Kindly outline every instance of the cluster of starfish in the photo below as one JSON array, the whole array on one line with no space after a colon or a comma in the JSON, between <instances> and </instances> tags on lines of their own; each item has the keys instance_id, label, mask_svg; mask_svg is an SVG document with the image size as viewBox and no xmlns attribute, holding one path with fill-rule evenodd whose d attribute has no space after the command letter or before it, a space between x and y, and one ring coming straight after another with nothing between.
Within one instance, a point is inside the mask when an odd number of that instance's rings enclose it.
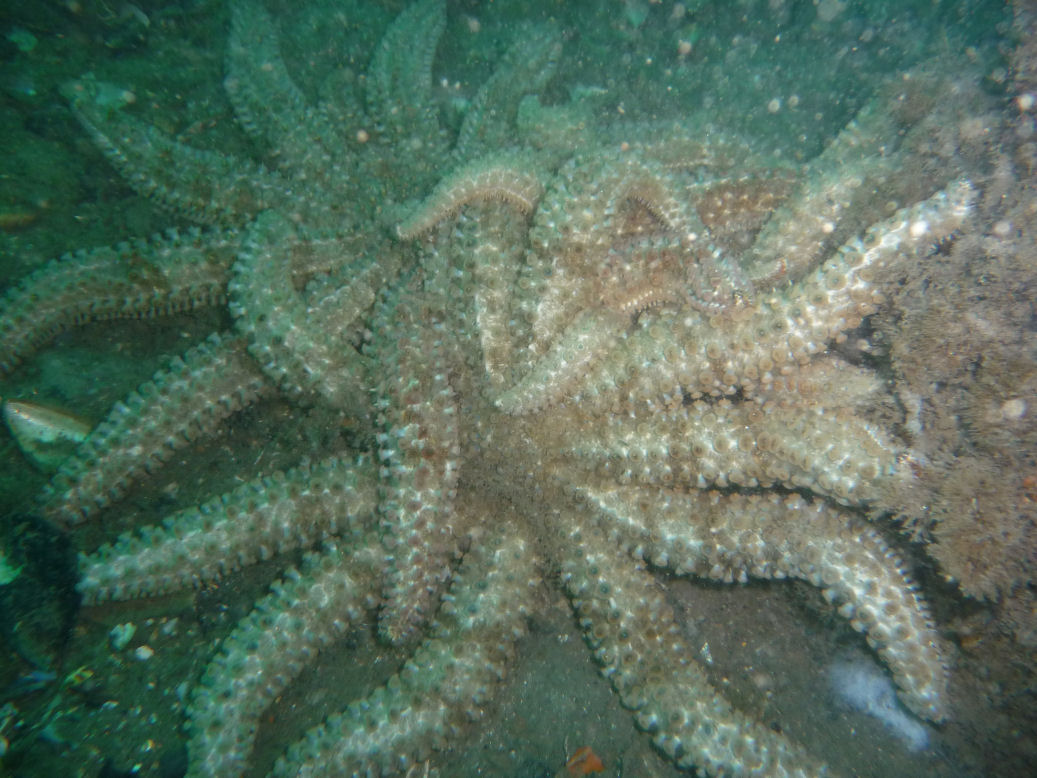
<instances>
[{"instance_id":1,"label":"cluster of starfish","mask_svg":"<svg viewBox=\"0 0 1037 778\"><path fill-rule=\"evenodd\" d=\"M44 515L69 526L103 511L179 447L273 392L355 419L357 434L335 457L267 476L82 556L80 590L86 603L149 596L204 584L244 565L295 549L313 550L300 570L289 570L224 642L190 695L190 775L239 776L248 765L261 715L324 646L376 609L381 638L414 648L393 678L309 732L276 763L274 775L399 774L457 740L503 678L545 585L561 584L601 670L641 728L676 765L710 774L817 775L827 771L807 750L735 709L711 686L686 643L656 575L661 572L727 581L793 577L815 584L865 636L892 673L905 706L934 722L945 716L947 679L938 636L901 561L862 516L894 500L913 480L906 450L866 413L882 386L873 373L829 351L882 303L881 275L951 235L968 217L975 193L964 180L891 214L871 203L868 183L895 165L900 126L881 105L870 105L804 172L755 154L733 139L702 141L675 126L636 127L638 141L621 142L624 128L593 128L585 100L548 107L532 96L550 78L559 47L555 30L539 27L513 49L473 101L453 143L437 119L429 69L446 15L441 0L420 0L393 24L371 63L365 101L308 105L281 62L271 17L249 2L235 5L226 86L241 124L276 147L280 170L185 146L128 116L99 107L87 82L74 89L76 112L99 146L136 187L214 230L87 252L49 264L8 293L0 310L0 367L9 370L58 331L87 320L229 304L235 330L213 335L117 406L55 475L39 505Z\"/></svg>"}]
</instances>

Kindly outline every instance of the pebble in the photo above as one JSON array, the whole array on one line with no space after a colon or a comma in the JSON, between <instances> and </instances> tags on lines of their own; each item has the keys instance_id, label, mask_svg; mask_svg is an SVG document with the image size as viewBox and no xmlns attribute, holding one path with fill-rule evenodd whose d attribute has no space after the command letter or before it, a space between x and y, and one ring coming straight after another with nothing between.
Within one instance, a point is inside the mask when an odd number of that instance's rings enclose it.
<instances>
[{"instance_id":1,"label":"pebble","mask_svg":"<svg viewBox=\"0 0 1037 778\"><path fill-rule=\"evenodd\" d=\"M114 650L120 651L126 647L136 632L136 625L131 622L117 625L110 630L109 635L110 644Z\"/></svg>"}]
</instances>

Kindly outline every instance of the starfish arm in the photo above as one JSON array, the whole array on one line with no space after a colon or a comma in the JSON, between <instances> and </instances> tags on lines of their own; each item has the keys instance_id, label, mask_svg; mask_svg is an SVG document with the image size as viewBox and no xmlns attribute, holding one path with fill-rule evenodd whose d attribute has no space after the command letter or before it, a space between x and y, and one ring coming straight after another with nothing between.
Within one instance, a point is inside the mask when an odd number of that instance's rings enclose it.
<instances>
[{"instance_id":1,"label":"starfish arm","mask_svg":"<svg viewBox=\"0 0 1037 778\"><path fill-rule=\"evenodd\" d=\"M855 201L873 188L875 179L889 174L895 167L897 158L893 150L898 141L899 127L885 100L875 99L864 106L853 119L810 164L810 172L788 203L776 210L761 232L748 259L747 273L757 285L764 286L769 282L797 279L842 240L850 237L847 228L857 231L867 224L853 224L849 216L859 216L854 209Z\"/></svg>"},{"instance_id":2,"label":"starfish arm","mask_svg":"<svg viewBox=\"0 0 1037 778\"><path fill-rule=\"evenodd\" d=\"M626 707L632 711L639 727L649 733L657 747L682 768L695 769L712 776L741 775L826 776L827 768L810 757L804 749L733 708L710 684L702 668L691 659L692 649L685 644L671 608L658 585L642 567L620 554L593 528L582 528L580 520L563 521L568 530L560 537L559 548L569 550L561 564L561 575L584 633L604 676L608 679Z\"/></svg>"},{"instance_id":3,"label":"starfish arm","mask_svg":"<svg viewBox=\"0 0 1037 778\"><path fill-rule=\"evenodd\" d=\"M376 393L382 400L379 417L378 453L384 496L381 505L383 539L390 562L380 632L392 642L405 641L433 610L435 598L448 578L465 531L452 525L465 517L455 515L454 502L460 456L457 397L449 381L449 334L440 323L421 320L422 312L409 305L389 311L394 319L375 326L384 334L373 362L379 365L380 382Z\"/></svg>"},{"instance_id":4,"label":"starfish arm","mask_svg":"<svg viewBox=\"0 0 1037 778\"><path fill-rule=\"evenodd\" d=\"M794 180L793 172L774 164L769 170L758 174L725 176L689 184L687 192L695 204L695 209L712 240L733 257L738 255L746 246L747 242L757 237L760 228L787 197ZM734 265L729 272L740 277L745 288L762 288L758 282L749 279L748 273L738 265Z\"/></svg>"},{"instance_id":5,"label":"starfish arm","mask_svg":"<svg viewBox=\"0 0 1037 778\"><path fill-rule=\"evenodd\" d=\"M576 157L562 166L541 199L530 231L532 280L540 287L534 322L533 352L544 354L553 339L562 335L580 310L604 304L617 311L635 314L663 299L672 299L677 280L662 272L654 279L652 273L627 275L631 263L622 253L646 233L666 244L676 244L704 231L690 205L681 198L679 182L663 166L634 152L617 155L614 151ZM613 256L613 248L619 248L619 256Z\"/></svg>"},{"instance_id":6,"label":"starfish arm","mask_svg":"<svg viewBox=\"0 0 1037 778\"><path fill-rule=\"evenodd\" d=\"M561 257L560 262L575 265L589 256L591 262L615 240L646 232L661 232L682 237L687 233L701 230L701 222L682 196L682 184L664 166L634 150L624 152L609 149L600 152L578 154L563 165L547 190L537 210L531 232L531 242L536 253L545 258Z\"/></svg>"},{"instance_id":7,"label":"starfish arm","mask_svg":"<svg viewBox=\"0 0 1037 778\"><path fill-rule=\"evenodd\" d=\"M947 672L940 640L923 601L899 557L875 530L842 510L817 500L809 502L798 496L764 495L722 495L714 492L664 492L627 487L582 490L588 502L599 511L606 526L619 535L623 544L638 555L677 572L728 581L745 581L747 576L774 578L797 577L820 587L829 601L840 603L839 613L850 620L854 628L865 633L869 644L889 666L905 704L919 716L939 722L946 716Z\"/></svg>"},{"instance_id":8,"label":"starfish arm","mask_svg":"<svg viewBox=\"0 0 1037 778\"><path fill-rule=\"evenodd\" d=\"M187 709L189 740L188 778L229 778L244 774L254 745L261 715L323 648L332 643L363 618L365 611L376 605L377 577L381 560L370 544L360 543L357 550L349 551L333 546L307 559L301 571L290 570L224 640L193 692Z\"/></svg>"},{"instance_id":9,"label":"starfish arm","mask_svg":"<svg viewBox=\"0 0 1037 778\"><path fill-rule=\"evenodd\" d=\"M432 193L397 227L397 233L401 240L411 240L429 231L441 222L454 218L465 205L487 201L502 201L512 206L523 215L531 214L543 192L542 177L532 156L524 154L499 154L478 159L457 169L441 181Z\"/></svg>"},{"instance_id":10,"label":"starfish arm","mask_svg":"<svg viewBox=\"0 0 1037 778\"><path fill-rule=\"evenodd\" d=\"M256 2L235 2L232 7L232 22L227 57L227 76L224 85L238 120L247 131L268 141L277 151L279 164L295 176L310 183L333 188L341 187L349 177L344 167L341 149L347 146L342 133L338 132L321 106L311 107L291 78L279 51L277 30L269 13ZM271 111L270 105L277 105L279 110Z\"/></svg>"},{"instance_id":11,"label":"starfish arm","mask_svg":"<svg viewBox=\"0 0 1037 778\"><path fill-rule=\"evenodd\" d=\"M715 486L805 488L848 504L869 504L894 486L902 476L897 466L898 448L891 444L877 428L857 416L836 412L822 404L792 406L720 403L699 403L653 414L650 419L583 417L564 424L566 439L556 445L561 454L624 485L633 482L665 487L679 485L700 488Z\"/></svg>"},{"instance_id":12,"label":"starfish arm","mask_svg":"<svg viewBox=\"0 0 1037 778\"><path fill-rule=\"evenodd\" d=\"M525 252L525 241L521 237L526 227L525 219L507 208L489 206L480 210L471 236L472 244L468 248L473 258L474 299L477 331L479 336L485 372L492 388L499 390L510 376L510 368L515 358L515 349L522 332L522 322L517 320L512 308L510 290L514 287Z\"/></svg>"},{"instance_id":13,"label":"starfish arm","mask_svg":"<svg viewBox=\"0 0 1037 778\"><path fill-rule=\"evenodd\" d=\"M65 460L43 493L40 508L44 515L61 523L75 523L90 517L119 497L146 472L153 472L177 450L196 438L206 436L223 420L267 394L271 387L252 359L244 351L244 339L215 335L158 373L152 379L115 406L69 459Z\"/></svg>"},{"instance_id":14,"label":"starfish arm","mask_svg":"<svg viewBox=\"0 0 1037 778\"><path fill-rule=\"evenodd\" d=\"M603 308L596 308L580 312L575 319L551 345L550 349L536 364L530 373L496 399L496 404L504 413L519 415L531 413L573 397L586 377L626 334L630 319L629 315Z\"/></svg>"},{"instance_id":15,"label":"starfish arm","mask_svg":"<svg viewBox=\"0 0 1037 778\"><path fill-rule=\"evenodd\" d=\"M616 143L628 138L635 138L630 144L643 156L669 170L702 170L717 171L723 174L736 169L764 169L777 167L788 168L790 164L768 154L761 154L747 138L714 127L706 131L680 121L665 120L636 122L631 125L624 123L615 127L619 131Z\"/></svg>"},{"instance_id":16,"label":"starfish arm","mask_svg":"<svg viewBox=\"0 0 1037 778\"><path fill-rule=\"evenodd\" d=\"M853 365L829 353L824 359L814 360L791 371L776 373L763 389L757 390L753 400L759 403L774 403L785 406L814 407L822 406L834 409L854 409L876 401L884 387L883 381L871 370Z\"/></svg>"},{"instance_id":17,"label":"starfish arm","mask_svg":"<svg viewBox=\"0 0 1037 778\"><path fill-rule=\"evenodd\" d=\"M405 143L417 142L427 153L444 145L432 97L432 63L438 43L446 24L444 0L422 0L411 5L400 14L385 33L371 61L367 83L368 112L386 127L395 140Z\"/></svg>"},{"instance_id":18,"label":"starfish arm","mask_svg":"<svg viewBox=\"0 0 1037 778\"><path fill-rule=\"evenodd\" d=\"M214 305L224 301L229 272L240 237L234 230L206 235L193 230L184 234L172 231L167 236L67 255L52 261L7 292L0 306L0 374L11 371L24 357L62 331L87 321L148 316Z\"/></svg>"},{"instance_id":19,"label":"starfish arm","mask_svg":"<svg viewBox=\"0 0 1037 778\"><path fill-rule=\"evenodd\" d=\"M85 94L73 103L74 112L97 146L131 187L141 194L199 223L220 226L239 226L264 209L276 208L324 223L330 222L328 202L309 199L302 193L294 190L288 179L253 162L212 151L193 148L177 141L155 128L128 116L108 113L105 109L91 104L89 96Z\"/></svg>"},{"instance_id":20,"label":"starfish arm","mask_svg":"<svg viewBox=\"0 0 1037 778\"><path fill-rule=\"evenodd\" d=\"M624 339L616 353L600 358L581 386L580 398L599 411L619 405L630 408L659 402L661 396L678 386L690 397L731 394L740 389L750 394L759 386L768 386L780 372L805 365L846 330L859 326L862 318L874 312L883 298L875 280L880 271L953 234L970 214L977 193L967 181L959 181L927 200L904 209L868 230L863 239L851 241L816 271L788 290L773 292L757 304L745 307L736 306L711 317L686 309L650 319ZM527 377L514 390L535 391Z\"/></svg>"},{"instance_id":21,"label":"starfish arm","mask_svg":"<svg viewBox=\"0 0 1037 778\"><path fill-rule=\"evenodd\" d=\"M533 552L517 533L505 529L500 535L487 537L465 557L438 615L435 630L398 673L384 685L306 734L276 765L272 776L303 778L336 775L386 775L406 770L449 742L450 738L483 715L482 708L503 676L514 653L514 642L524 635L527 608L532 592L539 584Z\"/></svg>"},{"instance_id":22,"label":"starfish arm","mask_svg":"<svg viewBox=\"0 0 1037 778\"><path fill-rule=\"evenodd\" d=\"M422 264L427 273L424 292L457 300L458 304L446 314L445 325L454 332L460 342L470 342L471 347L481 352L484 374L494 389L501 390L510 376L517 346L528 333L528 327L513 303L511 291L517 281L526 251L525 235L528 225L524 214L502 201L488 200L470 203L463 208L451 230L453 239L445 245L432 244L422 245ZM465 303L470 295L471 305Z\"/></svg>"},{"instance_id":23,"label":"starfish arm","mask_svg":"<svg viewBox=\"0 0 1037 778\"><path fill-rule=\"evenodd\" d=\"M354 321L373 304L376 290L390 273L394 263L390 256L385 263L369 262L351 277L345 285L313 306L293 287L293 263L302 256L307 266L318 266L320 258L342 263L341 246L334 241L305 240L291 222L277 212L264 212L249 226L238 261L234 264L228 289L237 329L249 338L249 351L272 381L287 392L298 395L316 392L333 407L358 411L366 406L366 398L358 377L362 372L362 358L344 336Z\"/></svg>"},{"instance_id":24,"label":"starfish arm","mask_svg":"<svg viewBox=\"0 0 1037 778\"><path fill-rule=\"evenodd\" d=\"M561 51L560 32L552 26L536 25L517 30L515 34L516 43L512 44L496 67L493 74L480 88L467 111L459 133L455 148L455 156L460 159L467 159L508 146L512 141L519 105L523 96L539 92L554 74Z\"/></svg>"},{"instance_id":25,"label":"starfish arm","mask_svg":"<svg viewBox=\"0 0 1037 778\"><path fill-rule=\"evenodd\" d=\"M161 526L148 528L136 534L126 533L115 542L80 558L80 581L77 588L87 603L153 596L215 580L226 573L290 549L304 547L324 537L343 534L373 513L377 498L372 464L363 458L351 463L332 458L311 467L303 467L255 480L205 504L173 514Z\"/></svg>"}]
</instances>

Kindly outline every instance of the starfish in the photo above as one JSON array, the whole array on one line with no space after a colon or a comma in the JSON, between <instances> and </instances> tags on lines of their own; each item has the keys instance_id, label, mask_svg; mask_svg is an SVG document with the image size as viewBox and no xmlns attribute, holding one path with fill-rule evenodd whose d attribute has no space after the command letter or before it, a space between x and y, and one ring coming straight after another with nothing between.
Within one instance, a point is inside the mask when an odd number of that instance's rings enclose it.
<instances>
[{"instance_id":1,"label":"starfish","mask_svg":"<svg viewBox=\"0 0 1037 778\"><path fill-rule=\"evenodd\" d=\"M272 775L403 774L456 741L499 686L547 586L564 591L601 671L640 727L675 765L709 774L822 775L828 770L804 748L734 708L706 679L658 582L661 573L726 581L792 577L819 586L887 664L909 709L928 720L945 718L947 678L940 638L902 560L864 516L894 502L913 482L908 451L865 412L883 390L873 371L842 361L827 349L882 305L882 273L950 238L968 218L976 193L964 179L873 223L842 168L851 145L868 175L887 169L895 121L873 103L803 172L743 150L736 140L701 143L679 129L655 127L652 142L615 144L610 130L588 135L578 103L547 108L524 98L550 78L559 45L546 27L515 48L476 98L451 147L435 116L428 71L445 17L442 2L421 0L394 22L370 65L368 102L377 122L354 105L307 106L280 61L271 17L249 4L236 5L228 58L228 91L243 125L272 139L284 171L190 149L127 116L105 114L82 83L74 105L85 126L116 166L148 194L220 230L84 253L46 267L8 295L0 319L0 363L7 371L61 329L86 319L149 314L228 301L236 331L214 335L115 408L50 483L39 506L48 517L72 526L102 511L172 452L241 408L274 393L357 421L358 433L333 456L263 477L81 556L79 592L91 604L191 589L273 556L308 550L224 641L189 695L189 775L241 775L249 766L261 717L317 654L376 610L380 637L407 648L409 658L389 680L309 732L278 759ZM383 134L350 144L335 123L345 116L345 127L379 126ZM522 127L561 128L534 144Z\"/></svg>"}]
</instances>

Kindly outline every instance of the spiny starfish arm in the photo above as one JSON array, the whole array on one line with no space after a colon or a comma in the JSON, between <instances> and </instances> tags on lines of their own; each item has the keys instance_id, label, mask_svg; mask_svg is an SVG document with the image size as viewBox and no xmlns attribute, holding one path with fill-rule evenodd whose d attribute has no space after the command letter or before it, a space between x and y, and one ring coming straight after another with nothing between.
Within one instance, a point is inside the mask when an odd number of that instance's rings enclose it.
<instances>
[{"instance_id":1,"label":"spiny starfish arm","mask_svg":"<svg viewBox=\"0 0 1037 778\"><path fill-rule=\"evenodd\" d=\"M329 223L330 206L327 202L310 199L279 174L250 161L211 151L193 148L177 141L155 128L128 116L108 112L103 108L92 104L89 95L80 95L73 105L74 113L102 153L135 191L199 223L220 226L239 226L261 211L274 208L322 223Z\"/></svg>"},{"instance_id":2,"label":"spiny starfish arm","mask_svg":"<svg viewBox=\"0 0 1037 778\"><path fill-rule=\"evenodd\" d=\"M384 607L379 624L382 635L395 643L408 639L434 609L434 600L449 577L453 561L465 539L467 516L455 512L454 501L460 462L457 395L449 382L451 336L439 322L425 320L419 304L397 307L391 322L384 320L375 327L383 334L374 359L381 379L376 389L379 405L378 456L383 495L380 507L384 543L389 562Z\"/></svg>"},{"instance_id":3,"label":"spiny starfish arm","mask_svg":"<svg viewBox=\"0 0 1037 778\"><path fill-rule=\"evenodd\" d=\"M665 168L633 151L621 153L611 152L576 157L562 166L539 202L530 231L532 278L540 288L534 323L533 353L543 354L581 309L604 303L620 309L627 293L631 307L635 297L648 305L673 297L676 283L663 288L650 282L651 273L641 274L637 261L625 256L625 251L640 238L662 239L668 246L703 233L702 225L688 203L681 198L679 185ZM663 272L662 283L672 280ZM677 289L677 296L683 300L683 290Z\"/></svg>"},{"instance_id":4,"label":"spiny starfish arm","mask_svg":"<svg viewBox=\"0 0 1037 778\"><path fill-rule=\"evenodd\" d=\"M373 513L377 500L374 466L366 459L347 462L332 458L310 467L302 467L249 482L198 507L176 512L161 525L122 535L116 542L80 558L80 581L77 588L87 603L151 596L199 585L217 579L222 575L287 550L304 547L324 537L345 534Z\"/></svg>"},{"instance_id":5,"label":"spiny starfish arm","mask_svg":"<svg viewBox=\"0 0 1037 778\"><path fill-rule=\"evenodd\" d=\"M377 603L377 578L381 564L380 554L375 552L376 540L361 541L354 550L332 546L307 558L301 571L289 570L223 642L192 694L187 709L190 736L188 778L235 778L245 773L263 712L322 650L339 638Z\"/></svg>"},{"instance_id":6,"label":"spiny starfish arm","mask_svg":"<svg viewBox=\"0 0 1037 778\"><path fill-rule=\"evenodd\" d=\"M446 24L444 0L421 0L405 9L388 28L371 60L367 82L368 111L400 141L410 138L421 139L433 149L442 145L432 94L432 64L438 43Z\"/></svg>"},{"instance_id":7,"label":"spiny starfish arm","mask_svg":"<svg viewBox=\"0 0 1037 778\"><path fill-rule=\"evenodd\" d=\"M460 342L470 341L469 347L481 351L484 375L493 389L500 391L511 376L518 345L528 333L528 324L515 309L513 293L526 254L525 235L528 225L524 215L501 201L483 201L465 206L451 229L451 240L442 244L434 243L423 246L422 264L426 271L425 291L445 299L456 299L458 303L448 311L446 326L455 332Z\"/></svg>"},{"instance_id":8,"label":"spiny starfish arm","mask_svg":"<svg viewBox=\"0 0 1037 778\"><path fill-rule=\"evenodd\" d=\"M477 221L478 225L471 250L473 261L474 300L476 316L476 327L480 340L486 376L492 387L500 390L510 376L510 368L515 360L515 348L522 326L515 319L511 304L511 295L525 251L524 240L514 240L517 233L525 228L525 219L507 209L497 207L484 209Z\"/></svg>"},{"instance_id":9,"label":"spiny starfish arm","mask_svg":"<svg viewBox=\"0 0 1037 778\"><path fill-rule=\"evenodd\" d=\"M510 522L501 522L498 531L480 541L465 558L440 609L432 635L394 677L377 690L306 734L276 765L272 776L303 778L332 775L387 775L402 772L448 742L468 725L484 716L484 707L513 657L515 641L526 633L525 617L533 592L539 584L533 552Z\"/></svg>"},{"instance_id":10,"label":"spiny starfish arm","mask_svg":"<svg viewBox=\"0 0 1037 778\"><path fill-rule=\"evenodd\" d=\"M503 412L514 415L526 414L558 403L576 394L586 376L592 372L600 359L611 351L624 335L630 323L629 315L603 308L595 308L580 312L560 337L553 342L549 351L537 362L532 371L518 382L515 387L506 391L497 398L495 403Z\"/></svg>"},{"instance_id":11,"label":"spiny starfish arm","mask_svg":"<svg viewBox=\"0 0 1037 778\"><path fill-rule=\"evenodd\" d=\"M455 155L457 159L468 159L506 147L512 142L519 106L523 96L539 92L554 74L561 51L560 33L554 26L538 25L518 29L515 35L516 43L512 44L496 67L493 74L482 86L467 111L456 142Z\"/></svg>"},{"instance_id":12,"label":"spiny starfish arm","mask_svg":"<svg viewBox=\"0 0 1037 778\"><path fill-rule=\"evenodd\" d=\"M323 288L320 303L311 306L292 284L294 266L298 261L317 267L321 256L329 262L343 263L342 246L335 241L305 240L290 221L276 212L264 212L250 225L228 286L231 313L236 319L236 328L250 339L248 349L270 379L287 392L295 394L317 393L333 407L358 411L366 407L366 397L359 380L364 361L345 337L354 321L373 304L376 292L395 264L390 256L384 264L372 261L360 266L344 286L330 294Z\"/></svg>"},{"instance_id":13,"label":"spiny starfish arm","mask_svg":"<svg viewBox=\"0 0 1037 778\"><path fill-rule=\"evenodd\" d=\"M702 229L698 217L682 198L680 184L663 166L632 149L625 152L609 149L603 152L577 155L562 166L545 193L536 213L531 231L531 242L537 254L561 264L570 256L578 263L588 253L593 260L596 252L606 250L619 239L649 232L659 232L681 236Z\"/></svg>"},{"instance_id":14,"label":"spiny starfish arm","mask_svg":"<svg viewBox=\"0 0 1037 778\"><path fill-rule=\"evenodd\" d=\"M755 304L732 307L711 317L686 309L661 313L630 333L613 355L603 356L581 386L580 399L596 411L618 406L631 408L658 403L677 386L689 397L728 395L740 389L749 394L773 384L776 375L806 364L846 330L859 326L862 318L874 312L883 298L875 279L882 269L904 260L950 235L963 224L971 210L976 194L968 181L959 181L927 200L904 209L868 230L863 238L849 242L822 266L788 290L776 290ZM513 391L543 398L535 407L544 407L552 394L536 370L517 384Z\"/></svg>"},{"instance_id":15,"label":"spiny starfish arm","mask_svg":"<svg viewBox=\"0 0 1037 778\"><path fill-rule=\"evenodd\" d=\"M800 578L821 588L828 602L839 603L839 613L850 620L854 628L865 633L869 644L890 668L904 702L916 715L939 722L946 716L947 672L940 640L924 603L900 558L874 529L842 510L818 500L808 501L797 495L724 495L714 492L681 492L612 487L580 489L585 499L599 511L605 526L630 550L657 565L673 569L676 573L745 582L746 577Z\"/></svg>"},{"instance_id":16,"label":"spiny starfish arm","mask_svg":"<svg viewBox=\"0 0 1037 778\"><path fill-rule=\"evenodd\" d=\"M501 154L478 159L457 169L441 181L432 193L397 227L397 234L403 240L411 240L427 232L441 222L454 218L463 206L486 201L503 201L525 216L531 214L543 192L542 176L532 154Z\"/></svg>"},{"instance_id":17,"label":"spiny starfish arm","mask_svg":"<svg viewBox=\"0 0 1037 778\"><path fill-rule=\"evenodd\" d=\"M175 451L197 438L207 436L223 420L270 392L272 388L255 363L244 351L245 339L227 335L213 335L205 342L175 360L112 409L108 416L61 466L42 494L40 509L45 516L61 523L75 523L88 518L120 496L145 473L158 469Z\"/></svg>"},{"instance_id":18,"label":"spiny starfish arm","mask_svg":"<svg viewBox=\"0 0 1037 778\"><path fill-rule=\"evenodd\" d=\"M893 150L898 142L898 126L885 100L875 99L868 103L811 164L809 174L789 201L775 212L763 229L748 259L746 273L760 288L798 278L829 251L866 224L845 224L848 216L854 215L854 202L874 186L874 179L888 174L897 163Z\"/></svg>"},{"instance_id":19,"label":"spiny starfish arm","mask_svg":"<svg viewBox=\"0 0 1037 778\"><path fill-rule=\"evenodd\" d=\"M270 14L257 2L235 2L232 7L232 21L227 56L227 77L224 84L238 121L250 134L261 137L277 150L279 164L310 185L341 186L340 180L349 179L342 166L341 149L347 145L321 106L311 106L291 78L279 52L277 31ZM277 111L270 110L271 105L277 105Z\"/></svg>"},{"instance_id":20,"label":"spiny starfish arm","mask_svg":"<svg viewBox=\"0 0 1037 778\"><path fill-rule=\"evenodd\" d=\"M883 381L876 375L875 371L851 364L832 354L826 354L825 358L812 361L795 369L778 373L765 385L758 388L752 395L756 403L774 403L782 406L816 408L822 406L840 411L854 409L874 402L884 387Z\"/></svg>"},{"instance_id":21,"label":"spiny starfish arm","mask_svg":"<svg viewBox=\"0 0 1037 778\"><path fill-rule=\"evenodd\" d=\"M730 775L823 776L828 770L808 755L804 749L733 708L709 682L702 668L691 659L693 651L684 641L673 612L657 583L644 569L615 549L594 529L572 516L560 534L558 548L568 551L561 563L561 576L587 640L604 675L633 714L638 726L651 736L655 745L679 766L713 776Z\"/></svg>"},{"instance_id":22,"label":"spiny starfish arm","mask_svg":"<svg viewBox=\"0 0 1037 778\"><path fill-rule=\"evenodd\" d=\"M760 228L787 197L794 181L792 172L780 167L767 173L731 176L703 182L696 182L688 186L688 193L695 205L695 209L713 241L732 254L744 249L749 241L755 238ZM745 279L745 289L755 286L744 269L739 266L735 271Z\"/></svg>"},{"instance_id":23,"label":"spiny starfish arm","mask_svg":"<svg viewBox=\"0 0 1037 778\"><path fill-rule=\"evenodd\" d=\"M612 140L618 145L625 142L645 158L651 160L667 170L695 170L728 171L736 168L749 169L760 169L773 166L773 160L758 159L752 145L744 138L722 132L715 128L708 132L697 130L680 121L663 120L619 124L612 133L618 136Z\"/></svg>"},{"instance_id":24,"label":"spiny starfish arm","mask_svg":"<svg viewBox=\"0 0 1037 778\"><path fill-rule=\"evenodd\" d=\"M165 237L143 240L66 255L49 263L6 293L0 307L0 374L9 372L27 355L60 332L87 321L159 315L219 304L224 300L229 271L240 237L234 230L205 235L193 230L187 233L172 231Z\"/></svg>"},{"instance_id":25,"label":"spiny starfish arm","mask_svg":"<svg viewBox=\"0 0 1037 778\"><path fill-rule=\"evenodd\" d=\"M840 413L822 404L799 407L720 402L715 404L700 403L655 413L647 419L618 416L610 418L588 417L564 424L566 440L557 444L559 452L588 470L622 483L640 483L658 486L721 487L773 487L804 488L848 504L869 504L892 488L903 476L896 465L899 451L877 428L851 413Z\"/></svg>"}]
</instances>

